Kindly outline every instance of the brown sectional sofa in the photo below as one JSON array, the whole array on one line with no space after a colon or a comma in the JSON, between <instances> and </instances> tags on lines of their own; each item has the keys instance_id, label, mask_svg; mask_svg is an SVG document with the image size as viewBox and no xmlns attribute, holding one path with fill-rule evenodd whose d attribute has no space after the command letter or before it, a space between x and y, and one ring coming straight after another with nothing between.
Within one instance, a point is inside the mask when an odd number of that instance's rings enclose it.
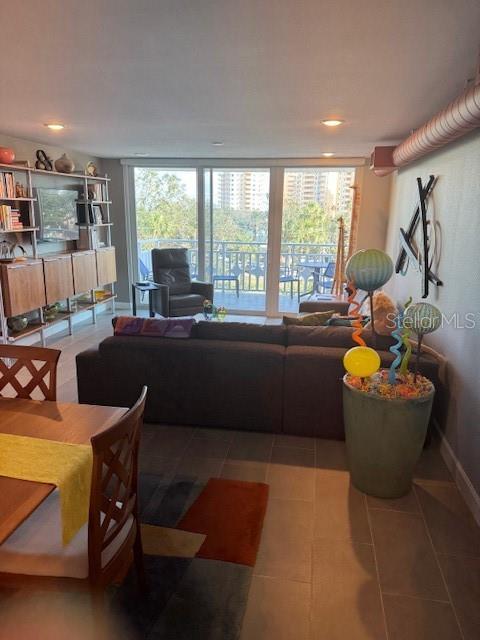
<instances>
[{"instance_id":1,"label":"brown sectional sofa","mask_svg":"<svg viewBox=\"0 0 480 640\"><path fill-rule=\"evenodd\" d=\"M79 401L83 403L123 406L132 406L145 383L149 389L145 419L149 422L217 427L314 436L340 439L344 438L342 404L343 354L352 346L351 329L346 327L308 327L235 323L200 322L193 327L192 336L187 339L118 336L105 339L98 347L76 355ZM437 384L438 363L430 356L424 356L421 370ZM385 350L391 343L390 338L378 337L377 348L385 366L392 362L392 354ZM371 335L366 331L364 336L371 345Z\"/></svg>"}]
</instances>

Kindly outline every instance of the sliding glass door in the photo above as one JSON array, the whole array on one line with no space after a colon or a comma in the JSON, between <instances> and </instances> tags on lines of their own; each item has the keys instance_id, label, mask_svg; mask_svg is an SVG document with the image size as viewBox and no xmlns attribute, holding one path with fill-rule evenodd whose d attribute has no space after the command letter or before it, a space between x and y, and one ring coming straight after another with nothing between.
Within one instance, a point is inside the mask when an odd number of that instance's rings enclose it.
<instances>
[{"instance_id":1,"label":"sliding glass door","mask_svg":"<svg viewBox=\"0 0 480 640\"><path fill-rule=\"evenodd\" d=\"M215 303L230 310L253 311L265 311L266 293L269 194L269 170L243 169L211 169L208 173L211 181L206 193L210 205L205 212L208 232L206 238L208 246L206 253L208 265L206 271L215 288Z\"/></svg>"},{"instance_id":2,"label":"sliding glass door","mask_svg":"<svg viewBox=\"0 0 480 640\"><path fill-rule=\"evenodd\" d=\"M337 250L339 220L343 219L347 236L350 226L355 169L350 167L300 166L282 166L277 163L268 168L252 160L253 168L236 166L230 161L210 167L193 160L191 168L177 160L173 167L134 167L130 172L133 188L137 242L133 261L142 280L151 277L151 250L155 248L184 247L188 249L192 278L210 280L214 285L214 303L233 313L273 314L298 311L299 300L328 295L331 291Z\"/></svg>"},{"instance_id":3,"label":"sliding glass door","mask_svg":"<svg viewBox=\"0 0 480 640\"><path fill-rule=\"evenodd\" d=\"M283 205L278 310L284 312L297 311L300 298L325 296L331 292L335 270L339 222L342 217L346 229L349 230L352 207L353 183L355 169L329 169L313 167L311 168L286 168L284 173Z\"/></svg>"},{"instance_id":4,"label":"sliding glass door","mask_svg":"<svg viewBox=\"0 0 480 640\"><path fill-rule=\"evenodd\" d=\"M188 250L192 276L198 277L198 233L197 210L197 169L142 168L136 167L134 171L134 186L137 236L138 274L140 279L148 279L152 274L151 249L159 248L186 247Z\"/></svg>"}]
</instances>

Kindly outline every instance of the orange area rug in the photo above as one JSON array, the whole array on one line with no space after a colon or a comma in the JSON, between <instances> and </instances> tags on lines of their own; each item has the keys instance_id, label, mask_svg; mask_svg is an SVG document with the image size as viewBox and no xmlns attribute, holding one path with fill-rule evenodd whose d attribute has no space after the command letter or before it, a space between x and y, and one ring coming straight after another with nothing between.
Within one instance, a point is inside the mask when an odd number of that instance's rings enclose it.
<instances>
[{"instance_id":1,"label":"orange area rug","mask_svg":"<svg viewBox=\"0 0 480 640\"><path fill-rule=\"evenodd\" d=\"M211 478L198 498L178 524L177 528L187 531L207 535L196 556L198 558L212 559L250 566L254 566L260 541L268 497L268 484Z\"/></svg>"}]
</instances>

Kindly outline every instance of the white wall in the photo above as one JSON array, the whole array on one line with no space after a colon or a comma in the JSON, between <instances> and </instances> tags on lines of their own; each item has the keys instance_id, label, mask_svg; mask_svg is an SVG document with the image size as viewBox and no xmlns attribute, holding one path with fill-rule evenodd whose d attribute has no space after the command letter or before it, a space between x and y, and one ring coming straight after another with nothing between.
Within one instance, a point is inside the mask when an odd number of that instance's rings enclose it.
<instances>
[{"instance_id":1,"label":"white wall","mask_svg":"<svg viewBox=\"0 0 480 640\"><path fill-rule=\"evenodd\" d=\"M357 243L357 249L377 248L383 250L385 247L390 203L391 181L391 176L381 178L377 177L366 165L356 169L356 181L358 185L360 196L360 210Z\"/></svg>"},{"instance_id":2,"label":"white wall","mask_svg":"<svg viewBox=\"0 0 480 640\"><path fill-rule=\"evenodd\" d=\"M449 399L446 419L442 427L450 445L477 492L480 493L480 244L480 132L477 131L398 172L393 181L391 204L387 241L387 252L395 259L399 246L399 228L407 226L417 200L416 178L428 179L429 173L438 176L429 211L434 217L441 235L441 253L434 268L445 285L438 288L432 286L428 301L437 306L448 317L457 314L459 327L445 326L429 338L428 343L447 357L449 362ZM395 299L406 300L410 294L416 299L420 299L420 276L411 268L406 276L395 276L386 288ZM472 329L462 328L467 313L473 313L477 326Z\"/></svg>"},{"instance_id":3,"label":"white wall","mask_svg":"<svg viewBox=\"0 0 480 640\"><path fill-rule=\"evenodd\" d=\"M130 275L128 261L128 244L127 239L129 235L129 222L126 215L125 190L124 179L124 167L118 159L103 159L102 164L103 170L111 179L110 188L109 192L112 203L110 210L111 214L111 218L114 224L112 228L112 243L116 249L117 275L117 280L116 290L118 302L130 303L131 293L130 284L133 279L137 280L137 274Z\"/></svg>"}]
</instances>

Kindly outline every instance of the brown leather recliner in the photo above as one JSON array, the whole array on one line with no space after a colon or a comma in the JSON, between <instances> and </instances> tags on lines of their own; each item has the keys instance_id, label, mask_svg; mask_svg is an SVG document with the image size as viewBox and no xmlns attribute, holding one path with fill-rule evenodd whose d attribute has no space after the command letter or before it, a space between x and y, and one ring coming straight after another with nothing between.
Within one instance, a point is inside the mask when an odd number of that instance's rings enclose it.
<instances>
[{"instance_id":1,"label":"brown leather recliner","mask_svg":"<svg viewBox=\"0 0 480 640\"><path fill-rule=\"evenodd\" d=\"M203 311L203 304L206 299L213 301L213 285L209 283L191 281L190 272L186 248L169 248L165 249L152 249L152 265L154 282L161 286L159 290L153 292L153 311L165 317L188 316L194 315Z\"/></svg>"}]
</instances>

